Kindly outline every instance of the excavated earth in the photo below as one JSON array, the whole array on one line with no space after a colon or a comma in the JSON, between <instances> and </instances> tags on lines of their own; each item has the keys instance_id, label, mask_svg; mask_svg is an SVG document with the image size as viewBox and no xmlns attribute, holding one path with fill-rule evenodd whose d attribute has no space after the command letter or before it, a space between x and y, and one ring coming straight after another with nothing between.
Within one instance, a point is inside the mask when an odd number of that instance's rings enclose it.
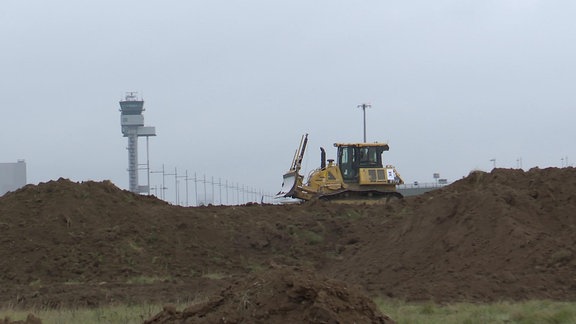
<instances>
[{"instance_id":1,"label":"excavated earth","mask_svg":"<svg viewBox=\"0 0 576 324\"><path fill-rule=\"evenodd\" d=\"M330 318L337 322L349 322L352 317L334 318L345 309L365 310L356 316L374 316L386 321L386 316L377 313L365 296L436 302L518 300L537 299L576 300L576 168L535 169L527 170L496 169L490 173L476 172L450 185L423 195L390 202L384 205L354 205L316 202L296 205L264 205L185 207L172 206L154 197L139 196L120 189L108 181L75 183L65 179L27 186L0 198L0 306L27 307L95 306L118 303L202 301L196 308L178 311L168 306L157 316L158 324L163 316L196 316L199 308L203 316L227 317L250 322L272 322L278 314L304 322L313 318ZM241 311L242 296L251 296ZM257 292L250 284L268 287ZM246 320L248 314L257 314L250 320Z\"/></svg>"}]
</instances>

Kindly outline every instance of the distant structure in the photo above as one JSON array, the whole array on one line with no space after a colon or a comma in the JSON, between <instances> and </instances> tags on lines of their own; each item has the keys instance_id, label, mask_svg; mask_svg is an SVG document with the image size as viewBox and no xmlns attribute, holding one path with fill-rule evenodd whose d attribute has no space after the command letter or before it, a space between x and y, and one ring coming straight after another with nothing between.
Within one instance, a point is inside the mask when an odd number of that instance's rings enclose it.
<instances>
[{"instance_id":1,"label":"distant structure","mask_svg":"<svg viewBox=\"0 0 576 324\"><path fill-rule=\"evenodd\" d=\"M144 126L144 117L142 113L144 110L144 101L138 98L135 92L128 92L123 100L119 102L121 109L121 128L123 136L128 138L128 162L129 184L129 191L136 193L145 193L150 194L149 165L148 140L150 136L156 136L155 127L149 126ZM146 162L148 179L147 185L143 186L139 185L138 174L139 169L138 158L138 137L146 137L147 149L146 147L147 164Z\"/></svg>"},{"instance_id":2,"label":"distant structure","mask_svg":"<svg viewBox=\"0 0 576 324\"><path fill-rule=\"evenodd\" d=\"M15 163L0 163L0 196L1 196L10 191L14 191L26 185L27 181L26 176L26 164L24 160L19 160Z\"/></svg>"},{"instance_id":3,"label":"distant structure","mask_svg":"<svg viewBox=\"0 0 576 324\"><path fill-rule=\"evenodd\" d=\"M432 183L421 183L415 182L412 184L406 184L398 185L396 189L400 193L405 197L421 195L427 192L441 188L448 184L446 179L439 179L447 182L440 181Z\"/></svg>"},{"instance_id":4,"label":"distant structure","mask_svg":"<svg viewBox=\"0 0 576 324\"><path fill-rule=\"evenodd\" d=\"M371 106L370 104L364 103L357 106L358 108L362 108L363 112L363 140L365 144L366 142L366 108L370 108Z\"/></svg>"}]
</instances>

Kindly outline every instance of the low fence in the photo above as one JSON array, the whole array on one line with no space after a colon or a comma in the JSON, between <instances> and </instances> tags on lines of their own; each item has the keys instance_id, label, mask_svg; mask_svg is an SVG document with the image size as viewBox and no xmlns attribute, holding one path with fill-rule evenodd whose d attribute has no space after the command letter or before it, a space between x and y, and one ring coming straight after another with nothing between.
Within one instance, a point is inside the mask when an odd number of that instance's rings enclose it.
<instances>
[{"instance_id":1,"label":"low fence","mask_svg":"<svg viewBox=\"0 0 576 324\"><path fill-rule=\"evenodd\" d=\"M414 182L416 183L398 185L397 188L398 192L405 196L413 196L418 195L437 189L441 188L447 185L447 183L420 183Z\"/></svg>"},{"instance_id":2,"label":"low fence","mask_svg":"<svg viewBox=\"0 0 576 324\"><path fill-rule=\"evenodd\" d=\"M249 203L275 203L274 195L270 193L245 184L202 174L201 176L196 173L189 174L187 170L179 173L177 167L171 171L167 171L163 165L161 170L153 170L148 172L148 177L150 185L148 193L175 205L186 206L229 205L241 205ZM160 181L157 180L159 175Z\"/></svg>"}]
</instances>

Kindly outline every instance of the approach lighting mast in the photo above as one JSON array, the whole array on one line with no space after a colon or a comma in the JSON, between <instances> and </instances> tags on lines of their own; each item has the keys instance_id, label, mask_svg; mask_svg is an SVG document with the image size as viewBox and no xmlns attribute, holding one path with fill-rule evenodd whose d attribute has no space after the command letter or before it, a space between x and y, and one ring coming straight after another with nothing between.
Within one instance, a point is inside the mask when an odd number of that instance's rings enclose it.
<instances>
[{"instance_id":1,"label":"approach lighting mast","mask_svg":"<svg viewBox=\"0 0 576 324\"><path fill-rule=\"evenodd\" d=\"M138 98L136 92L127 92L124 100L119 101L121 109L121 128L123 136L128 138L128 162L129 184L129 191L136 193L145 193L150 194L149 168L148 140L150 136L156 136L155 126L144 126L144 117L141 113L145 110L143 107L144 101ZM144 186L139 186L138 175L139 166L138 161L138 137L146 137L147 143L147 164L148 183Z\"/></svg>"}]
</instances>

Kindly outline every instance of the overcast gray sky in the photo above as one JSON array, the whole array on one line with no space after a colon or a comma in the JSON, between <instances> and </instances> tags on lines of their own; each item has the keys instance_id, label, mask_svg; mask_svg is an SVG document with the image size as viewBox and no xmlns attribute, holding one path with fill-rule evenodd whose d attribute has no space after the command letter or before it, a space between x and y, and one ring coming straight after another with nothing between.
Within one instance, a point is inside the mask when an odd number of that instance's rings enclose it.
<instances>
[{"instance_id":1,"label":"overcast gray sky","mask_svg":"<svg viewBox=\"0 0 576 324\"><path fill-rule=\"evenodd\" d=\"M26 159L30 184L64 177L75 181L111 179L120 188L128 188L126 139L121 136L119 102L127 91L137 91L145 101L145 123L156 127L158 136L150 140L151 169L168 168L218 178L273 193L277 192L303 132L311 134L305 163L306 173L319 165L319 146L327 148L329 158L335 157L333 142L362 141L362 112L356 105L367 102L373 106L367 110L367 141L388 141L391 148L386 157L408 182L429 182L435 172L453 182L475 169L490 171L494 158L498 167L517 167L521 157L523 168L557 166L574 159L576 60L576 2L565 0L438 0L387 1L379 0L340 1L190 0L153 1L3 0L0 9L0 110L2 114L0 129L0 163ZM162 182L156 173L151 180L153 186ZM146 141L139 141L142 154Z\"/></svg>"}]
</instances>

